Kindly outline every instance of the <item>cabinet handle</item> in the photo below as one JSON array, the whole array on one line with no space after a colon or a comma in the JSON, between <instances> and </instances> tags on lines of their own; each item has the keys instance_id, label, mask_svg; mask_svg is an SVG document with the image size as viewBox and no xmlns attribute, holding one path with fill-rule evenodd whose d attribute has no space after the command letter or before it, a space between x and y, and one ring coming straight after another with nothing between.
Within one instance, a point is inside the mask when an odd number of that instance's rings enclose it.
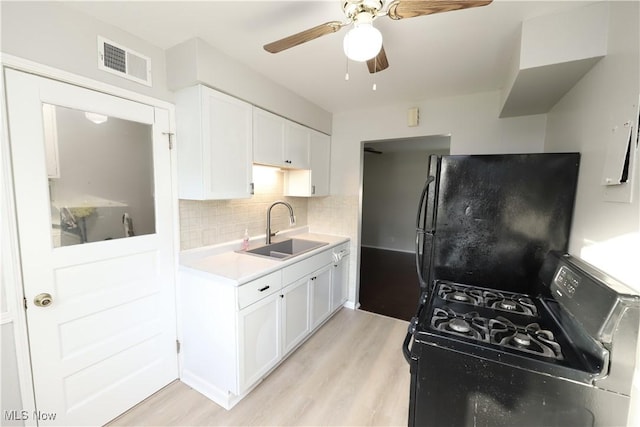
<instances>
[{"instance_id":1,"label":"cabinet handle","mask_svg":"<svg viewBox=\"0 0 640 427\"><path fill-rule=\"evenodd\" d=\"M253 195L255 194L254 185L253 181L251 184L250 182L250 194Z\"/></svg>"},{"instance_id":2,"label":"cabinet handle","mask_svg":"<svg viewBox=\"0 0 640 427\"><path fill-rule=\"evenodd\" d=\"M259 292L262 292L270 288L270 286L268 285L262 288L258 289Z\"/></svg>"},{"instance_id":3,"label":"cabinet handle","mask_svg":"<svg viewBox=\"0 0 640 427\"><path fill-rule=\"evenodd\" d=\"M312 185L312 194L315 194L316 192L316 186L314 185Z\"/></svg>"}]
</instances>

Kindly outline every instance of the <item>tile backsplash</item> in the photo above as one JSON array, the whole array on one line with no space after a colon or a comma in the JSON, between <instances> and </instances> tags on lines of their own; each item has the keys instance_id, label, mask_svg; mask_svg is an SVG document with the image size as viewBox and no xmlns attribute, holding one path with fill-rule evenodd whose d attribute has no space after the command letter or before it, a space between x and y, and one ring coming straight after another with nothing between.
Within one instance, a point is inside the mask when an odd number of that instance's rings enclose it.
<instances>
[{"instance_id":1,"label":"tile backsplash","mask_svg":"<svg viewBox=\"0 0 640 427\"><path fill-rule=\"evenodd\" d=\"M281 200L288 202L292 205L296 219L296 227L307 225L308 198L283 197L284 179L284 173L277 169L254 166L255 195L249 199L196 201L192 200L179 200L180 232L180 242L181 250L189 249L242 239L246 228L251 237L265 234L267 209L274 201ZM271 218L271 227L273 231L283 230L290 228L288 209L284 206L277 206L272 209Z\"/></svg>"}]
</instances>

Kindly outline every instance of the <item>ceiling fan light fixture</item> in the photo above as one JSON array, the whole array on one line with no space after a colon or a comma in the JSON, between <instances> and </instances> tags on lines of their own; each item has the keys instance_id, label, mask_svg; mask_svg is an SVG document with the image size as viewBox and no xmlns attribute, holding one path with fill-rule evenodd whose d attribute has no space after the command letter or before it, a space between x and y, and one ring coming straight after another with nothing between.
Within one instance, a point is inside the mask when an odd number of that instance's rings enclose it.
<instances>
[{"instance_id":1,"label":"ceiling fan light fixture","mask_svg":"<svg viewBox=\"0 0 640 427\"><path fill-rule=\"evenodd\" d=\"M85 115L86 119L96 124L100 124L104 123L108 121L108 116L96 113L90 112L85 112Z\"/></svg>"},{"instance_id":2,"label":"ceiling fan light fixture","mask_svg":"<svg viewBox=\"0 0 640 427\"><path fill-rule=\"evenodd\" d=\"M382 46L382 35L379 30L373 27L371 20L367 20L363 22L354 21L354 26L345 36L343 43L344 52L349 59L359 62L363 62L373 58L379 53Z\"/></svg>"}]
</instances>

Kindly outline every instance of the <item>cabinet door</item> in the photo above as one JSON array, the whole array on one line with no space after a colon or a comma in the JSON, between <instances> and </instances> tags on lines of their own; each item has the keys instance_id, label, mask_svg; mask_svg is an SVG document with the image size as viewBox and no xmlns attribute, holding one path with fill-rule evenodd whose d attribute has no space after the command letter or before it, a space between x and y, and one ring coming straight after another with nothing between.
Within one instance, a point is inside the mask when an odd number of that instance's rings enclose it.
<instances>
[{"instance_id":1,"label":"cabinet door","mask_svg":"<svg viewBox=\"0 0 640 427\"><path fill-rule=\"evenodd\" d=\"M264 376L281 358L280 345L280 294L276 293L238 312L238 325L239 385L239 394L243 393Z\"/></svg>"},{"instance_id":2,"label":"cabinet door","mask_svg":"<svg viewBox=\"0 0 640 427\"><path fill-rule=\"evenodd\" d=\"M263 110L254 107L253 112L253 163L282 167L286 166L283 161L284 157L283 146L284 148L284 133L285 119Z\"/></svg>"},{"instance_id":3,"label":"cabinet door","mask_svg":"<svg viewBox=\"0 0 640 427\"><path fill-rule=\"evenodd\" d=\"M203 87L202 96L203 126L203 154L208 161L204 176L205 192L205 199L224 199L247 198L251 197L252 191L252 161L253 157L252 116L252 105L208 88Z\"/></svg>"},{"instance_id":4,"label":"cabinet door","mask_svg":"<svg viewBox=\"0 0 640 427\"><path fill-rule=\"evenodd\" d=\"M309 307L309 282L306 278L285 288L282 293L282 318L283 354L286 354L290 351L306 337L310 330Z\"/></svg>"},{"instance_id":5,"label":"cabinet door","mask_svg":"<svg viewBox=\"0 0 640 427\"><path fill-rule=\"evenodd\" d=\"M316 327L327 318L331 311L331 265L330 265L320 270L311 277L310 281L312 296L312 308L311 312L312 318L312 329Z\"/></svg>"},{"instance_id":6,"label":"cabinet door","mask_svg":"<svg viewBox=\"0 0 640 427\"><path fill-rule=\"evenodd\" d=\"M325 196L329 194L330 159L330 136L311 130L310 147L311 179L311 189L310 194L313 196Z\"/></svg>"},{"instance_id":7,"label":"cabinet door","mask_svg":"<svg viewBox=\"0 0 640 427\"><path fill-rule=\"evenodd\" d=\"M332 296L331 311L335 310L343 304L347 299L348 274L349 264L349 256L347 255L342 258L338 263L333 264L333 270L331 278L332 286Z\"/></svg>"},{"instance_id":8,"label":"cabinet door","mask_svg":"<svg viewBox=\"0 0 640 427\"><path fill-rule=\"evenodd\" d=\"M198 200L249 198L252 193L252 160L253 156L252 129L252 106L244 102L201 85L196 85L176 92L176 112L178 175L179 197L183 199Z\"/></svg>"},{"instance_id":9,"label":"cabinet door","mask_svg":"<svg viewBox=\"0 0 640 427\"><path fill-rule=\"evenodd\" d=\"M289 121L285 121L284 159L285 167L297 169L310 169L309 157L310 129Z\"/></svg>"}]
</instances>

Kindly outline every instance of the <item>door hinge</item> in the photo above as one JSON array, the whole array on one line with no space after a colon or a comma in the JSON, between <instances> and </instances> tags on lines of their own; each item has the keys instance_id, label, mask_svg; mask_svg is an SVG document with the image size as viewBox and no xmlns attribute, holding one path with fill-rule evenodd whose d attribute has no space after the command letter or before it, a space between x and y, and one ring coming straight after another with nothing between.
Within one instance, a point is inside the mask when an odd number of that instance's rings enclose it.
<instances>
[{"instance_id":1,"label":"door hinge","mask_svg":"<svg viewBox=\"0 0 640 427\"><path fill-rule=\"evenodd\" d=\"M26 297L23 297L23 301L24 309L26 310L28 307L27 301Z\"/></svg>"},{"instance_id":2,"label":"door hinge","mask_svg":"<svg viewBox=\"0 0 640 427\"><path fill-rule=\"evenodd\" d=\"M178 354L180 353L181 349L181 344L179 340L176 340L176 350Z\"/></svg>"},{"instance_id":3,"label":"door hinge","mask_svg":"<svg viewBox=\"0 0 640 427\"><path fill-rule=\"evenodd\" d=\"M172 132L164 132L161 134L169 136L168 137L168 142L170 151L171 150L173 149L173 138L175 134Z\"/></svg>"}]
</instances>

